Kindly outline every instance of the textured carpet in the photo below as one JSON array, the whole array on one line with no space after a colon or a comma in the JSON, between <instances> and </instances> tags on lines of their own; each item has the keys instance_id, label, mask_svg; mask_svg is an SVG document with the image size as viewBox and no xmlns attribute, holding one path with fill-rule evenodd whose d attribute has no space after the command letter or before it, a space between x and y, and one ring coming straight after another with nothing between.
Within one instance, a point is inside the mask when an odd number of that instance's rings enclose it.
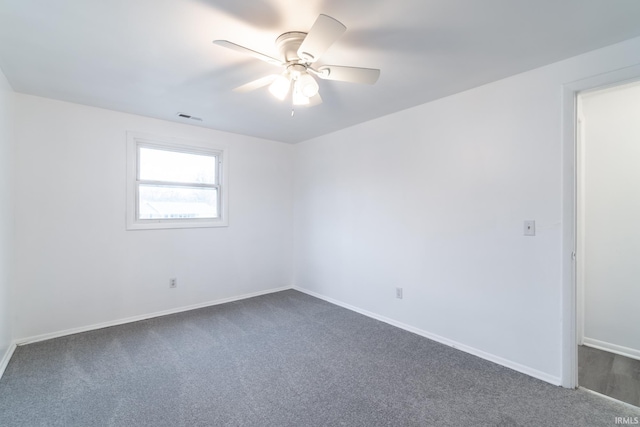
<instances>
[{"instance_id":1,"label":"textured carpet","mask_svg":"<svg viewBox=\"0 0 640 427\"><path fill-rule=\"evenodd\" d=\"M0 426L436 426L615 426L615 417L638 417L638 411L581 391L559 388L293 290L18 347L0 383Z\"/></svg>"}]
</instances>

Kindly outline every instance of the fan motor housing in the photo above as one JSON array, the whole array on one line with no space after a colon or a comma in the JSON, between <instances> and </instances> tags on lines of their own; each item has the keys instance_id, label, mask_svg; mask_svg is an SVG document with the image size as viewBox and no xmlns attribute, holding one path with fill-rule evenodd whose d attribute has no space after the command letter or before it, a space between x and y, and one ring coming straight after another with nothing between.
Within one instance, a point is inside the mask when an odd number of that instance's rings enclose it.
<instances>
[{"instance_id":1,"label":"fan motor housing","mask_svg":"<svg viewBox=\"0 0 640 427\"><path fill-rule=\"evenodd\" d=\"M280 55L280 59L286 63L301 61L298 55L298 50L308 33L300 32L288 32L279 36L276 40L276 47Z\"/></svg>"}]
</instances>

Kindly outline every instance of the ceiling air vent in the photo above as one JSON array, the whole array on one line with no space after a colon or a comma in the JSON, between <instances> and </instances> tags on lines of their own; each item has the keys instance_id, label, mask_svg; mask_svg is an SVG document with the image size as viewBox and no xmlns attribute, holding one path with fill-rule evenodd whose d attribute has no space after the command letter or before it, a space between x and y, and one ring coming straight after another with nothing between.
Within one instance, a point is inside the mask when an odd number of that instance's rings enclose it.
<instances>
[{"instance_id":1,"label":"ceiling air vent","mask_svg":"<svg viewBox=\"0 0 640 427\"><path fill-rule=\"evenodd\" d=\"M181 118L194 120L197 121L202 121L202 118L197 117L184 113L179 112L178 114L177 112L177 116Z\"/></svg>"}]
</instances>

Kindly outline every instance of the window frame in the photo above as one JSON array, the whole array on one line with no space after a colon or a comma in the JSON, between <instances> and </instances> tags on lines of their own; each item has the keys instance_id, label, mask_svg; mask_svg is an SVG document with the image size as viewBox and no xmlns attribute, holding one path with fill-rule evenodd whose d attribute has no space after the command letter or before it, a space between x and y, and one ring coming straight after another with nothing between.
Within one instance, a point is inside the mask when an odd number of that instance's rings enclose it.
<instances>
[{"instance_id":1,"label":"window frame","mask_svg":"<svg viewBox=\"0 0 640 427\"><path fill-rule=\"evenodd\" d=\"M135 230L222 227L228 226L228 193L227 189L228 175L228 149L225 145L174 138L166 138L134 132L127 132L127 173L126 230ZM156 184L187 188L201 187L206 188L214 188L218 190L217 203L218 218L171 218L139 219L139 188L140 184ZM174 183L176 182L139 180L140 148L148 148L190 154L208 155L216 157L216 184Z\"/></svg>"}]
</instances>

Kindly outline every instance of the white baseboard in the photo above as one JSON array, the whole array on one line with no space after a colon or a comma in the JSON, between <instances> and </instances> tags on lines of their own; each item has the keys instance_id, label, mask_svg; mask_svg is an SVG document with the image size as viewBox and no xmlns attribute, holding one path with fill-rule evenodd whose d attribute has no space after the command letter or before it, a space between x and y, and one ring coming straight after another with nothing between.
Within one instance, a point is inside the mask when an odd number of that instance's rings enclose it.
<instances>
[{"instance_id":1,"label":"white baseboard","mask_svg":"<svg viewBox=\"0 0 640 427\"><path fill-rule=\"evenodd\" d=\"M483 351L417 328L351 305L297 286L286 286L280 288L276 288L198 304L136 316L50 333L23 338L15 341L11 345L0 362L0 378L1 378L17 345L23 345L55 338L104 328L153 318L226 303L291 289L299 291L369 317L408 331L432 340L465 352L555 385L561 385L561 379L551 375Z\"/></svg>"},{"instance_id":2,"label":"white baseboard","mask_svg":"<svg viewBox=\"0 0 640 427\"><path fill-rule=\"evenodd\" d=\"M5 353L0 361L0 379L1 379L5 371L14 352L16 348L17 347L16 342L12 342L9 346Z\"/></svg>"},{"instance_id":3,"label":"white baseboard","mask_svg":"<svg viewBox=\"0 0 640 427\"><path fill-rule=\"evenodd\" d=\"M586 337L583 337L583 345L617 354L634 359L640 360L640 350L638 350L606 342Z\"/></svg>"},{"instance_id":4,"label":"white baseboard","mask_svg":"<svg viewBox=\"0 0 640 427\"><path fill-rule=\"evenodd\" d=\"M300 287L294 286L293 289L307 294L372 318L389 324L451 347L514 370L557 386L560 386L562 382L560 377L553 376L546 373L483 351L423 330L368 311Z\"/></svg>"},{"instance_id":5,"label":"white baseboard","mask_svg":"<svg viewBox=\"0 0 640 427\"><path fill-rule=\"evenodd\" d=\"M282 291L292 289L291 285L283 287L271 289L207 302L151 313L95 324L70 329L49 333L23 338L16 340L14 344L23 345L65 336L129 323L163 316L192 310L217 305Z\"/></svg>"}]
</instances>

